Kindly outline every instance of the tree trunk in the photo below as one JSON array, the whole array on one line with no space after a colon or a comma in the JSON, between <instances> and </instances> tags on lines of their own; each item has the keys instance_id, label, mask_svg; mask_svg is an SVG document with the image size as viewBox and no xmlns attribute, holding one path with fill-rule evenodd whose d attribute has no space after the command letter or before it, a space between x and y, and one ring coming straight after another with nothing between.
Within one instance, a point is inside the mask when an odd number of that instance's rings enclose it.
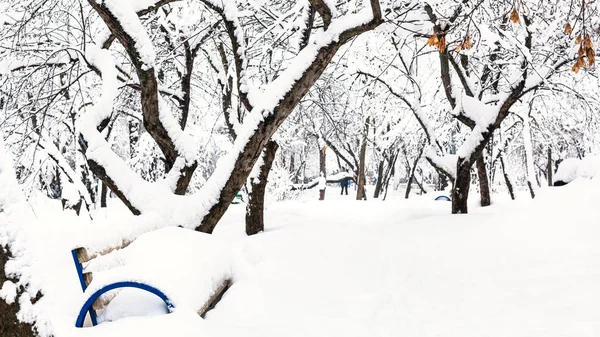
<instances>
[{"instance_id":1,"label":"tree trunk","mask_svg":"<svg viewBox=\"0 0 600 337\"><path fill-rule=\"evenodd\" d=\"M471 179L471 174L470 174L472 163L465 159L459 157L457 164L457 172L453 191L452 192L452 214L468 214L468 207L467 203Z\"/></svg>"},{"instance_id":2,"label":"tree trunk","mask_svg":"<svg viewBox=\"0 0 600 337\"><path fill-rule=\"evenodd\" d=\"M421 195L427 193L427 191L424 187L423 185L425 184L424 177L422 176L422 172L421 174L420 172L421 180L420 182L418 178L415 174L415 178L414 180L417 185L421 191Z\"/></svg>"},{"instance_id":3,"label":"tree trunk","mask_svg":"<svg viewBox=\"0 0 600 337\"><path fill-rule=\"evenodd\" d=\"M327 175L326 172L326 151L327 147L323 146L319 151L319 158L320 172L320 176L322 176L326 179ZM325 190L320 190L319 199L320 200L325 200Z\"/></svg>"},{"instance_id":4,"label":"tree trunk","mask_svg":"<svg viewBox=\"0 0 600 337\"><path fill-rule=\"evenodd\" d=\"M19 310L18 297L23 292L21 288L17 292L17 298L10 304L0 298L0 336L21 337L33 337L35 334L32 325L20 322L17 318L17 314ZM5 272L5 266L11 255L9 250L1 245L0 247L0 289L6 281L10 281L16 284L16 280L8 278Z\"/></svg>"},{"instance_id":5,"label":"tree trunk","mask_svg":"<svg viewBox=\"0 0 600 337\"><path fill-rule=\"evenodd\" d=\"M533 151L531 135L531 130L528 116L525 116L524 118L523 137L526 160L527 178L527 185L529 189L530 193L532 199L535 198L535 193L534 189L533 184L535 177L535 171L533 157Z\"/></svg>"},{"instance_id":6,"label":"tree trunk","mask_svg":"<svg viewBox=\"0 0 600 337\"><path fill-rule=\"evenodd\" d=\"M378 172L377 181L374 193L374 198L378 198L382 188L383 184L384 164L385 160L381 160L378 167Z\"/></svg>"},{"instance_id":7,"label":"tree trunk","mask_svg":"<svg viewBox=\"0 0 600 337\"><path fill-rule=\"evenodd\" d=\"M438 173L438 177L439 181L438 188L440 191L446 190L445 189L448 185L448 178L443 174L439 172Z\"/></svg>"},{"instance_id":8,"label":"tree trunk","mask_svg":"<svg viewBox=\"0 0 600 337\"><path fill-rule=\"evenodd\" d=\"M363 136L360 150L359 167L359 177L357 187L357 191L356 200L366 200L365 185L366 181L365 176L365 167L366 151L368 131L369 125L370 117L367 117L365 123Z\"/></svg>"},{"instance_id":9,"label":"tree trunk","mask_svg":"<svg viewBox=\"0 0 600 337\"><path fill-rule=\"evenodd\" d=\"M548 158L547 169L548 175L547 173L548 182L548 186L553 186L553 176L552 157L552 150L549 146L548 151Z\"/></svg>"},{"instance_id":10,"label":"tree trunk","mask_svg":"<svg viewBox=\"0 0 600 337\"><path fill-rule=\"evenodd\" d=\"M327 147L325 146L323 146L319 151L319 161L320 173L322 173L323 177L327 178L326 161L326 151Z\"/></svg>"},{"instance_id":11,"label":"tree trunk","mask_svg":"<svg viewBox=\"0 0 600 337\"><path fill-rule=\"evenodd\" d=\"M500 155L500 160L502 168L504 179L508 190L512 200L515 200L515 196L513 188L512 182L511 182L507 172L506 169L503 157L503 155Z\"/></svg>"},{"instance_id":12,"label":"tree trunk","mask_svg":"<svg viewBox=\"0 0 600 337\"><path fill-rule=\"evenodd\" d=\"M385 189L384 187L385 192L384 195L383 200L386 200L389 187L389 183L391 179L395 174L395 167L396 161L400 153L396 152L396 154L390 160L390 166L388 170L389 171L387 175L386 176Z\"/></svg>"},{"instance_id":13,"label":"tree trunk","mask_svg":"<svg viewBox=\"0 0 600 337\"><path fill-rule=\"evenodd\" d=\"M480 189L481 205L482 207L489 206L491 202L490 199L490 193L489 184L486 167L484 157L484 151L478 158L476 162L477 172L479 180Z\"/></svg>"},{"instance_id":14,"label":"tree trunk","mask_svg":"<svg viewBox=\"0 0 600 337\"><path fill-rule=\"evenodd\" d=\"M100 207L102 208L106 208L107 206L107 199L108 189L106 185L102 182L100 182L101 184L101 194Z\"/></svg>"},{"instance_id":15,"label":"tree trunk","mask_svg":"<svg viewBox=\"0 0 600 337\"><path fill-rule=\"evenodd\" d=\"M534 199L535 197L535 193L533 187L532 182L528 180L527 182L528 188L529 189L531 198Z\"/></svg>"},{"instance_id":16,"label":"tree trunk","mask_svg":"<svg viewBox=\"0 0 600 337\"><path fill-rule=\"evenodd\" d=\"M252 178L251 183L251 190L246 210L246 231L247 235L253 235L265 230L264 229L264 198L269 174L279 145L274 141L270 140L264 150L263 159L263 165L261 166L259 175L257 180Z\"/></svg>"},{"instance_id":17,"label":"tree trunk","mask_svg":"<svg viewBox=\"0 0 600 337\"><path fill-rule=\"evenodd\" d=\"M422 146L412 166L412 168L410 168L410 172L409 181L408 179L405 195L405 199L408 199L411 189L412 183L415 179L415 174L418 163L424 151L424 146ZM407 165L409 165L408 160L407 161Z\"/></svg>"},{"instance_id":18,"label":"tree trunk","mask_svg":"<svg viewBox=\"0 0 600 337\"><path fill-rule=\"evenodd\" d=\"M290 157L290 168L289 172L293 175L292 178L292 183L297 184L298 182L298 177L295 166L295 153L292 152L292 153Z\"/></svg>"}]
</instances>

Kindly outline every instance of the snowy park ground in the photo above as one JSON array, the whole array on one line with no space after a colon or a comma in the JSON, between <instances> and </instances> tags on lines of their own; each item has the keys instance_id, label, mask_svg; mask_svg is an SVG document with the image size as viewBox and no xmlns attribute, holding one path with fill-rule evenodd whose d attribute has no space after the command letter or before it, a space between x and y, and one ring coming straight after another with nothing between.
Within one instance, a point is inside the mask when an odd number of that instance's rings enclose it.
<instances>
[{"instance_id":1,"label":"snowy park ground","mask_svg":"<svg viewBox=\"0 0 600 337\"><path fill-rule=\"evenodd\" d=\"M202 260L229 265L235 282L216 307L203 320L192 310L180 309L171 314L162 314L161 304L142 294L129 294L129 300L116 302L112 309L130 316L129 308L156 315L125 317L90 328L77 329L68 327L81 300L75 272L67 252L54 271L53 280L62 286L49 287L65 293L46 296L56 309L56 336L362 336L600 336L600 207L600 179L579 179L566 186L540 189L535 201L520 193L517 201L510 201L503 195L494 195L493 206L477 208L477 195L474 190L469 215L450 215L449 201L433 201L434 195L412 196L407 200L394 193L384 202L378 200L356 201L353 195L340 197L338 188L329 188L325 201L318 201L314 191L299 200L272 204L265 212L266 232L250 237L245 236L243 227L244 205L232 205L212 237L202 235L203 239L220 241L230 253L224 255L210 247L178 247L178 252L189 250L194 256L169 255L169 244L160 240L176 240L176 236L156 235L142 245L125 249L146 249L155 245L153 256L166 256L156 261L155 272L177 260L183 260L179 278L203 277Z\"/></svg>"}]
</instances>

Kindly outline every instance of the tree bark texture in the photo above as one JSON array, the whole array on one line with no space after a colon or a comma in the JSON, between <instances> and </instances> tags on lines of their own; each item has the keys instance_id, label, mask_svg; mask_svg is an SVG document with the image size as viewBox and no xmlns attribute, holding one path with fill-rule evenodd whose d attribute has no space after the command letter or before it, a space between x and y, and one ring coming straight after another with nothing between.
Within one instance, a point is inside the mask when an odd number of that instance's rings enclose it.
<instances>
[{"instance_id":1,"label":"tree bark texture","mask_svg":"<svg viewBox=\"0 0 600 337\"><path fill-rule=\"evenodd\" d=\"M359 158L359 177L358 181L357 190L356 200L366 200L365 189L366 179L365 175L366 171L365 168L366 152L368 132L370 121L370 117L367 117L365 123L363 135L361 143Z\"/></svg>"},{"instance_id":2,"label":"tree bark texture","mask_svg":"<svg viewBox=\"0 0 600 337\"><path fill-rule=\"evenodd\" d=\"M471 178L471 174L470 174L472 163L465 159L459 157L457 164L457 172L453 191L452 192L452 214L464 214L468 213L468 207L467 203L470 185Z\"/></svg>"},{"instance_id":3,"label":"tree bark texture","mask_svg":"<svg viewBox=\"0 0 600 337\"><path fill-rule=\"evenodd\" d=\"M378 198L381 191L383 185L384 171L384 165L385 161L381 160L378 167L378 172L376 185L373 198Z\"/></svg>"},{"instance_id":4,"label":"tree bark texture","mask_svg":"<svg viewBox=\"0 0 600 337\"><path fill-rule=\"evenodd\" d=\"M490 194L489 184L488 177L484 157L484 152L478 157L476 161L476 165L479 182L480 190L481 206L483 207L491 205Z\"/></svg>"},{"instance_id":5,"label":"tree bark texture","mask_svg":"<svg viewBox=\"0 0 600 337\"><path fill-rule=\"evenodd\" d=\"M260 169L258 180L251 180L251 191L250 193L246 211L246 231L247 235L253 235L258 233L264 231L264 200L268 177L279 146L276 142L271 140L267 144L264 151L263 158L263 164Z\"/></svg>"}]
</instances>

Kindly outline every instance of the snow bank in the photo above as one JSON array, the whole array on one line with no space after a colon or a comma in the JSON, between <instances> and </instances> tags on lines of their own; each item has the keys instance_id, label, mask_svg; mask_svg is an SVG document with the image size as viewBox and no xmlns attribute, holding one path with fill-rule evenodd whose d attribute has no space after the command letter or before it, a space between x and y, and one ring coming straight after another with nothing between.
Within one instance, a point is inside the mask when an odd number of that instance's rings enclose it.
<instances>
[{"instance_id":1,"label":"snow bank","mask_svg":"<svg viewBox=\"0 0 600 337\"><path fill-rule=\"evenodd\" d=\"M568 183L580 177L583 178L594 178L600 171L600 156L590 156L582 159L572 158L568 158L561 162L557 171L554 176L554 183L561 182Z\"/></svg>"}]
</instances>

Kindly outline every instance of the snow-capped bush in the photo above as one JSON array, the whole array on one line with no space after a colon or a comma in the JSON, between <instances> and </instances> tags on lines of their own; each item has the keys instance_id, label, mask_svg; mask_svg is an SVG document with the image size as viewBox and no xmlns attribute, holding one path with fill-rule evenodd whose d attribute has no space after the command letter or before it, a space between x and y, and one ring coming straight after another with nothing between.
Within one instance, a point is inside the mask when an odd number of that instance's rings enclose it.
<instances>
[{"instance_id":1,"label":"snow-capped bush","mask_svg":"<svg viewBox=\"0 0 600 337\"><path fill-rule=\"evenodd\" d=\"M579 177L586 178L594 178L600 170L600 156L590 156L582 159L572 158L568 158L561 162L557 171L554 177L554 185L563 185L572 181Z\"/></svg>"}]
</instances>

